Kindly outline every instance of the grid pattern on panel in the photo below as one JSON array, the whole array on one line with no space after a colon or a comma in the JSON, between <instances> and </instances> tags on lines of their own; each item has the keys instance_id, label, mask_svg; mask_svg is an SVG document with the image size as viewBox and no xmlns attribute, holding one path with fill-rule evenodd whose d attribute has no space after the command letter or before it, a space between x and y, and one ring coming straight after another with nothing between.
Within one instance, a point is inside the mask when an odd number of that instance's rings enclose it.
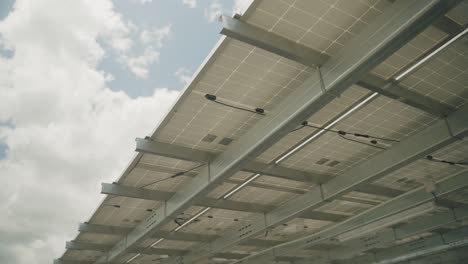
<instances>
[{"instance_id":1,"label":"grid pattern on panel","mask_svg":"<svg viewBox=\"0 0 468 264\"><path fill-rule=\"evenodd\" d=\"M468 22L468 1L464 0L454 8L445 15L460 25L466 25Z\"/></svg>"},{"instance_id":2,"label":"grid pattern on panel","mask_svg":"<svg viewBox=\"0 0 468 264\"><path fill-rule=\"evenodd\" d=\"M262 183L275 186L293 188L293 189L304 190L304 191L309 190L315 186L317 186L316 185L312 183L302 182L285 179L274 177L263 175L263 176L256 179L255 181L259 183Z\"/></svg>"},{"instance_id":3,"label":"grid pattern on panel","mask_svg":"<svg viewBox=\"0 0 468 264\"><path fill-rule=\"evenodd\" d=\"M408 191L422 186L449 176L461 170L459 167L436 163L424 160L419 160L398 170L378 180L374 183L380 185L387 187L391 187L405 191Z\"/></svg>"},{"instance_id":4,"label":"grid pattern on panel","mask_svg":"<svg viewBox=\"0 0 468 264\"><path fill-rule=\"evenodd\" d=\"M198 242L187 241L175 240L164 239L164 240L153 247L153 248L172 249L182 250L186 250ZM140 246L144 247L148 247L153 243L159 239L150 238L152 239L147 239L140 244Z\"/></svg>"},{"instance_id":5,"label":"grid pattern on panel","mask_svg":"<svg viewBox=\"0 0 468 264\"><path fill-rule=\"evenodd\" d=\"M69 250L66 250L63 256L63 259L69 259L81 261L94 261L96 260L104 254L103 252L86 250L73 250L67 249Z\"/></svg>"},{"instance_id":6,"label":"grid pattern on panel","mask_svg":"<svg viewBox=\"0 0 468 264\"><path fill-rule=\"evenodd\" d=\"M355 215L373 206L371 206L371 205L353 202L338 200L334 200L318 208L317 210L320 211L331 213L347 214L351 215Z\"/></svg>"},{"instance_id":7,"label":"grid pattern on panel","mask_svg":"<svg viewBox=\"0 0 468 264\"><path fill-rule=\"evenodd\" d=\"M417 59L417 58L425 53L447 37L448 35L433 26L429 26L429 27L415 37L401 48L371 71L385 79L390 79L388 78L394 77L395 74L403 69Z\"/></svg>"},{"instance_id":8,"label":"grid pattern on panel","mask_svg":"<svg viewBox=\"0 0 468 264\"><path fill-rule=\"evenodd\" d=\"M354 85L346 90L338 97L321 109L308 120L317 125L322 126L355 103L366 95L368 91L357 86ZM304 128L290 133L281 139L271 147L259 156L258 155L257 160L269 163L284 153L293 146L297 145L300 142L312 132L310 129Z\"/></svg>"},{"instance_id":9,"label":"grid pattern on panel","mask_svg":"<svg viewBox=\"0 0 468 264\"><path fill-rule=\"evenodd\" d=\"M299 218L295 218L282 225L279 226L272 230L271 237L279 237L283 239L290 240L300 237L304 236L306 234L310 234L315 233L335 223L332 222L319 220Z\"/></svg>"},{"instance_id":10,"label":"grid pattern on panel","mask_svg":"<svg viewBox=\"0 0 468 264\"><path fill-rule=\"evenodd\" d=\"M444 178L452 175L464 169L462 166L457 166L420 159L398 170L387 175L383 178L375 181L376 184L388 187L395 188L402 190L407 191ZM458 141L432 154L435 157L439 159L459 162L464 160L468 155L468 145L466 141Z\"/></svg>"},{"instance_id":11,"label":"grid pattern on panel","mask_svg":"<svg viewBox=\"0 0 468 264\"><path fill-rule=\"evenodd\" d=\"M361 200L365 201L376 202L384 202L390 199L389 197L376 195L365 193L354 191L353 191L343 195L343 197L348 198L352 198Z\"/></svg>"},{"instance_id":12,"label":"grid pattern on panel","mask_svg":"<svg viewBox=\"0 0 468 264\"><path fill-rule=\"evenodd\" d=\"M334 127L335 129L358 133L366 134L398 140L402 140L407 137L419 131L436 120L435 118L421 111L406 105L400 102L380 96L341 121ZM344 139L335 133L326 132L313 141L308 145L280 164L288 167L328 173L336 175L341 173L378 153L383 150ZM383 140L379 140L378 146L385 148L391 147L391 143ZM313 128L306 128L313 132ZM370 143L365 140L361 142Z\"/></svg>"},{"instance_id":13,"label":"grid pattern on panel","mask_svg":"<svg viewBox=\"0 0 468 264\"><path fill-rule=\"evenodd\" d=\"M81 233L77 236L76 240L82 242L86 242L98 244L114 244L118 242L123 237L119 235L100 234L94 233Z\"/></svg>"},{"instance_id":14,"label":"grid pattern on panel","mask_svg":"<svg viewBox=\"0 0 468 264\"><path fill-rule=\"evenodd\" d=\"M185 176L173 178L168 180L163 180L175 174L173 173L168 173L157 171L153 171L140 168L138 166L132 170L132 172L123 179L122 184L139 188L144 186L148 189L155 189L167 191L176 191L181 186L188 181L190 181L190 178ZM171 171L181 172L186 171L201 165L201 164L169 158L148 154L144 154L138 164L153 165L157 167L165 168ZM203 167L193 170L193 172L200 171ZM163 181L147 186L146 185L162 180Z\"/></svg>"},{"instance_id":15,"label":"grid pattern on panel","mask_svg":"<svg viewBox=\"0 0 468 264\"><path fill-rule=\"evenodd\" d=\"M335 55L368 24L384 11L391 3L383 0L377 1L350 1L346 0L324 1L294 0L270 0L261 2L254 13L246 21L274 33L324 53L331 55Z\"/></svg>"},{"instance_id":16,"label":"grid pattern on panel","mask_svg":"<svg viewBox=\"0 0 468 264\"><path fill-rule=\"evenodd\" d=\"M402 84L410 89L432 98L438 101L443 102L458 108L468 102L468 44L466 35L447 47L438 54L431 58L429 62L407 77L403 79Z\"/></svg>"},{"instance_id":17,"label":"grid pattern on panel","mask_svg":"<svg viewBox=\"0 0 468 264\"><path fill-rule=\"evenodd\" d=\"M244 202L248 202L261 204L274 205L278 206L287 201L297 196L298 194L277 191L275 190L262 189L250 186L247 185L243 188L231 196L229 200Z\"/></svg>"},{"instance_id":18,"label":"grid pattern on panel","mask_svg":"<svg viewBox=\"0 0 468 264\"><path fill-rule=\"evenodd\" d=\"M466 204L468 204L468 188L463 188L463 189L445 196L444 195L444 199L448 199L448 200Z\"/></svg>"},{"instance_id":19,"label":"grid pattern on panel","mask_svg":"<svg viewBox=\"0 0 468 264\"><path fill-rule=\"evenodd\" d=\"M250 113L220 105L205 99L204 95L208 93L216 95L219 101L253 110L258 107L264 108L267 112L292 91L295 84L300 84L312 74L306 67L262 50L234 40L228 40L225 49L229 52L219 55L210 67L207 73L200 78L194 89L177 111L171 120L158 136L158 139L171 143L178 144L194 148L216 151L223 151L227 146L220 144L220 139L227 138L236 140L252 127L262 116ZM212 142L205 142L201 140L208 134L218 137Z\"/></svg>"},{"instance_id":20,"label":"grid pattern on panel","mask_svg":"<svg viewBox=\"0 0 468 264\"><path fill-rule=\"evenodd\" d=\"M142 222L150 213L152 209L159 207L160 202L143 200L141 199L117 197L112 196L106 199L100 207L92 218L90 222L98 224L108 225L129 227L133 227Z\"/></svg>"}]
</instances>

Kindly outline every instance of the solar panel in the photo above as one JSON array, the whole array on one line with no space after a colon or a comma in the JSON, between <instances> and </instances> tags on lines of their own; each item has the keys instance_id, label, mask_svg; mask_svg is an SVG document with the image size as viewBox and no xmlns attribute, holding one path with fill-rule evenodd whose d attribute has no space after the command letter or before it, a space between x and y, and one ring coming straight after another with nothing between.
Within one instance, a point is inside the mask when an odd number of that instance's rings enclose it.
<instances>
[{"instance_id":1,"label":"solar panel","mask_svg":"<svg viewBox=\"0 0 468 264\"><path fill-rule=\"evenodd\" d=\"M317 70L235 39L223 38L198 72L175 106L149 139L155 141L202 151L215 156L227 150L307 80L318 76ZM278 165L307 173L318 173L325 177L323 184L395 146L399 143L436 123L441 118L380 94L328 128L379 137L377 144L364 137L342 137L335 132L324 132ZM219 245L200 241L176 239L148 236L135 246L147 248L142 255L137 257L137 263L162 263L176 255L200 253L199 263L221 262L244 258L250 254L260 254L267 243L292 241L336 226L340 221L313 218L312 214L293 217L258 234L251 235L248 231L250 227L271 220L262 212L239 211L221 207L208 209L201 201L195 201L192 205L180 211L157 230L161 232L174 233L176 229L191 235L210 235L219 238L227 237L245 228L248 239L238 238L242 242L209 254L208 250ZM347 1L268 0L255 1L240 20L332 57L336 56L369 25L392 7L392 1ZM457 108L464 106L467 100L468 66L466 39L461 38L400 82L403 87ZM224 195L252 177L253 173L246 171L237 171L227 179L219 182L203 195L216 201L239 202L271 208L278 208L300 196L322 188L321 184L304 179L291 180L271 175L261 175L225 200ZM206 170L206 165L197 160L187 161L166 155L138 154L116 185L150 191L178 193ZM289 133L252 159L269 168L279 169L273 162L315 133L324 129L299 126L304 121L316 127L325 127L374 93L354 84L306 120L297 121L298 129ZM87 223L113 227L142 228L157 209L173 206L167 202L124 196L108 195ZM449 177L464 170L463 166L420 159L373 181L374 186L404 193ZM447 39L448 34L435 26L430 26L374 69L371 72L389 81L426 53ZM387 194L367 193L363 190L352 190L315 208L316 214L321 213L345 218L359 215L392 200ZM465 141L459 140L431 154L441 160L459 161L468 156L468 146ZM327 240L313 246L288 251L280 262L292 257L321 257L324 249L340 246L336 241ZM123 233L114 235L94 232L81 232L75 241L113 246L123 239ZM69 249L63 254L62 259L94 261L106 254L100 251ZM461 26L468 22L467 2L465 1L446 15ZM218 101L230 105L251 110L263 107L266 115L240 110L205 99L206 94L216 95ZM453 202L468 203L466 188L444 198ZM137 252L127 252L116 259L123 262L135 257ZM433 234L426 232L395 242L402 243ZM148 249L159 249L158 254L150 254Z\"/></svg>"}]
</instances>

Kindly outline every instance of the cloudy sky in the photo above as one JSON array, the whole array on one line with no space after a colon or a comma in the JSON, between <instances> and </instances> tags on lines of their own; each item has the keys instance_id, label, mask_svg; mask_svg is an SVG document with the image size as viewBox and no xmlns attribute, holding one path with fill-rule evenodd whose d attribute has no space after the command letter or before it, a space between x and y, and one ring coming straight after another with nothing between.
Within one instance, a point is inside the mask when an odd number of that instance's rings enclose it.
<instances>
[{"instance_id":1,"label":"cloudy sky","mask_svg":"<svg viewBox=\"0 0 468 264\"><path fill-rule=\"evenodd\" d=\"M28 263L49 264L63 253L65 242L76 237L78 223L86 221L103 198L100 194L100 183L112 181L118 177L134 154L134 138L149 135L219 38L220 25L216 20L218 13L230 14L246 5L248 1L234 0L79 0L0 0L0 174L2 185L0 191L0 263Z\"/></svg>"}]
</instances>

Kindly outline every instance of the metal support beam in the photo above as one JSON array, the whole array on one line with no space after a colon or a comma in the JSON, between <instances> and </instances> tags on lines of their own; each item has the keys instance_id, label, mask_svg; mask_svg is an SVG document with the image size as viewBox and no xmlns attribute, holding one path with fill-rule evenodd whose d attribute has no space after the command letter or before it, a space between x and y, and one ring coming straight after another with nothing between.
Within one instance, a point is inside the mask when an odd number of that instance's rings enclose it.
<instances>
[{"instance_id":1,"label":"metal support beam","mask_svg":"<svg viewBox=\"0 0 468 264\"><path fill-rule=\"evenodd\" d=\"M73 241L67 241L66 244L66 249L75 250L84 250L99 251L104 252L108 250L112 247L112 245L104 244L98 244L85 242Z\"/></svg>"},{"instance_id":2,"label":"metal support beam","mask_svg":"<svg viewBox=\"0 0 468 264\"><path fill-rule=\"evenodd\" d=\"M217 154L189 148L182 146L144 139L136 138L136 151L143 153L150 154L199 163L208 163L212 161ZM289 168L252 161L241 169L243 171L276 177L291 180L300 181L302 182L323 183L334 177L333 176L316 173L305 172Z\"/></svg>"},{"instance_id":3,"label":"metal support beam","mask_svg":"<svg viewBox=\"0 0 468 264\"><path fill-rule=\"evenodd\" d=\"M198 234L194 233L178 232L171 232L159 231L153 234L153 238L162 238L170 240L187 241L202 242L207 243L217 238L219 236L214 235ZM123 236L129 233L133 229L125 227L113 226L102 225L87 223L82 223L79 227L79 231L85 233L94 233L116 235Z\"/></svg>"},{"instance_id":4,"label":"metal support beam","mask_svg":"<svg viewBox=\"0 0 468 264\"><path fill-rule=\"evenodd\" d=\"M116 184L102 183L102 188L101 193L110 195L114 195L133 198L157 201L165 201L170 199L175 193L162 191L145 189L127 186L124 186ZM194 202L194 205L223 209L228 210L248 212L258 213L262 213L270 211L274 209L274 206L260 204L241 202L228 200L203 197Z\"/></svg>"},{"instance_id":5,"label":"metal support beam","mask_svg":"<svg viewBox=\"0 0 468 264\"><path fill-rule=\"evenodd\" d=\"M325 242L339 235L362 227L374 222L388 217L397 213L434 200L434 196L439 197L449 194L464 188L468 187L468 181L465 180L468 176L468 171L465 170L437 183L434 195L426 191L424 187L419 188L411 192L405 194L376 207L348 219L324 230L271 248L252 255L241 260L243 264L256 263L263 261L268 260L273 256L279 256L295 250L308 247ZM398 235L410 235L412 231L404 231ZM420 226L424 229L424 224Z\"/></svg>"},{"instance_id":6,"label":"metal support beam","mask_svg":"<svg viewBox=\"0 0 468 264\"><path fill-rule=\"evenodd\" d=\"M412 260L406 264L466 264L466 260L468 259L468 250L465 246L461 248L452 250L445 252L430 255L426 257L418 259Z\"/></svg>"},{"instance_id":7,"label":"metal support beam","mask_svg":"<svg viewBox=\"0 0 468 264\"><path fill-rule=\"evenodd\" d=\"M318 51L313 50L301 44L297 43L275 34L273 34L263 29L258 27L227 16L222 16L222 20L223 28L220 33L240 41L244 42L273 53L308 66L315 67L317 65L323 65L329 58L329 56Z\"/></svg>"},{"instance_id":8,"label":"metal support beam","mask_svg":"<svg viewBox=\"0 0 468 264\"><path fill-rule=\"evenodd\" d=\"M211 153L182 146L144 139L137 139L137 146L136 150L143 153L178 159L194 162L205 163L209 163L202 157L215 157L217 153ZM305 182L323 183L330 180L335 176L329 175L312 173L284 167L276 165L271 165L254 161L241 170L248 172L254 173L296 181ZM393 197L400 195L402 191L385 187L370 184L361 186L356 191L380 196ZM303 194L306 192L301 190L252 182L248 184L253 187L277 190L277 191L290 192L299 194ZM181 171L170 168L148 164L139 163L136 168L172 174L175 174ZM242 181L230 179L225 179L226 183L240 184ZM192 171L182 175L189 177L196 177L197 172ZM193 153L188 156L187 153Z\"/></svg>"},{"instance_id":9,"label":"metal support beam","mask_svg":"<svg viewBox=\"0 0 468 264\"><path fill-rule=\"evenodd\" d=\"M250 186L263 189L273 190L292 193L302 194L306 192L300 189L284 186L280 186L262 183L256 182L252 182L248 184ZM152 171L156 172L160 172L170 174L175 174L181 171L176 169L166 167L139 162L135 167L135 168ZM223 181L226 183L238 184L242 184L244 181L230 178ZM192 178L199 174L193 170L182 175L183 176ZM160 154L161 156L165 156L164 154ZM305 176L308 174L304 172ZM284 178L288 176L284 176Z\"/></svg>"},{"instance_id":10,"label":"metal support beam","mask_svg":"<svg viewBox=\"0 0 468 264\"><path fill-rule=\"evenodd\" d=\"M125 235L130 232L133 228L114 226L92 224L85 222L86 223L81 223L79 226L79 232L90 233L96 233L113 235L117 235L121 236Z\"/></svg>"},{"instance_id":11,"label":"metal support beam","mask_svg":"<svg viewBox=\"0 0 468 264\"><path fill-rule=\"evenodd\" d=\"M268 31L242 21L239 19L224 16L222 17L223 27L221 33L229 37L249 44L308 66L321 65L330 58L327 55L313 49L297 43ZM438 116L443 116L448 114L454 110L452 107L419 93L397 84L390 84L381 78L373 74L369 73L356 83L364 88L373 91L390 98L398 100L411 106L432 114ZM436 24L442 28L453 32L458 30L463 27L454 27L455 22L450 23L451 19L439 19Z\"/></svg>"},{"instance_id":12,"label":"metal support beam","mask_svg":"<svg viewBox=\"0 0 468 264\"><path fill-rule=\"evenodd\" d=\"M413 259L417 259L425 256L461 247L465 247L468 246L468 227L464 227L441 235L436 235L429 237L420 239L394 247L380 250L379 251L349 260L343 262L343 264L350 264L354 263L367 264L387 264L400 263L404 261L408 261Z\"/></svg>"},{"instance_id":13,"label":"metal support beam","mask_svg":"<svg viewBox=\"0 0 468 264\"><path fill-rule=\"evenodd\" d=\"M352 257L365 251L369 251L378 248L386 247L388 245L402 239L426 232L430 232L438 228L446 226L463 220L468 219L468 205L464 205L464 206L418 218L418 220L412 223L406 224L392 228L387 228L374 234L367 235L345 242L344 246L333 250L333 258L346 259Z\"/></svg>"},{"instance_id":14,"label":"metal support beam","mask_svg":"<svg viewBox=\"0 0 468 264\"><path fill-rule=\"evenodd\" d=\"M362 87L367 89L378 93L387 97L394 99L418 109L422 110L428 113L430 113L436 116L445 116L449 114L456 109L446 104L435 100L429 97L408 89L397 83L390 83L381 78L377 76L372 74L368 74L359 80L356 84Z\"/></svg>"},{"instance_id":15,"label":"metal support beam","mask_svg":"<svg viewBox=\"0 0 468 264\"><path fill-rule=\"evenodd\" d=\"M102 188L101 193L105 194L149 200L160 201L164 201L169 199L175 194L172 192L168 192L156 190L150 190L127 186L124 186L116 184L102 183ZM217 199L204 197L195 202L194 205L236 211L250 212L255 213L265 213L274 209L275 207L269 205L241 202L223 199ZM335 222L340 221L346 218L346 215L335 214L311 211L304 215L303 218Z\"/></svg>"},{"instance_id":16,"label":"metal support beam","mask_svg":"<svg viewBox=\"0 0 468 264\"><path fill-rule=\"evenodd\" d=\"M452 114L448 116L446 120L441 120L437 121L430 126L416 134L395 145L391 148L358 165L350 169L321 186L321 188L316 188L287 202L281 206L268 213L264 216L265 221L256 221L250 224L245 228L237 226L220 238L214 241L210 248L206 248L207 252L215 252L221 250L239 242L264 232L267 228L271 228L297 217L306 212L319 207L351 191L356 190L359 186L375 180L435 151L448 145L458 140L457 137L465 137L468 133L468 106L464 106ZM447 128L447 123L451 129L451 132ZM196 255L203 254L199 250ZM396 211L401 208L395 208Z\"/></svg>"},{"instance_id":17,"label":"metal support beam","mask_svg":"<svg viewBox=\"0 0 468 264\"><path fill-rule=\"evenodd\" d=\"M141 247L137 247L135 248L129 249L129 253L138 253L146 255L158 255L177 256L182 256L188 252L187 250L174 249L160 248L149 248Z\"/></svg>"},{"instance_id":18,"label":"metal support beam","mask_svg":"<svg viewBox=\"0 0 468 264\"><path fill-rule=\"evenodd\" d=\"M395 3L385 12L363 30L361 34L342 50L340 57L332 58L322 65L323 81L326 87L321 87L318 76L312 76L277 105L272 111L257 122L255 126L234 142L211 162L189 183L167 201L164 206L156 210L148 216L148 221L144 221L111 249L106 256L99 259L97 263L114 260L126 254L128 250L146 239L176 216L193 205L195 201L203 197L220 183L244 167L259 155L291 131L296 126L321 109L358 80L365 74L379 64L438 18L444 15L457 1L420 0L422 1L403 1ZM337 194L330 189L325 189L326 197ZM345 180L341 183L354 186ZM459 127L455 126L452 130L458 131ZM329 185L336 190L337 186ZM349 180L357 180L355 176ZM312 200L319 198L312 196ZM395 157L389 158L392 162ZM272 219L267 219L268 224Z\"/></svg>"}]
</instances>

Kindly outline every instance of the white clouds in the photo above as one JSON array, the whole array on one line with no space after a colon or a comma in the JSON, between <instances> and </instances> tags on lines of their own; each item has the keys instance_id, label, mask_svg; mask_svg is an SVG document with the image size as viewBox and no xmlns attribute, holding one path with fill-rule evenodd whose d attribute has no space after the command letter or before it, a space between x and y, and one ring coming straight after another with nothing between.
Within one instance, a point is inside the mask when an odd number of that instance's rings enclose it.
<instances>
[{"instance_id":1,"label":"white clouds","mask_svg":"<svg viewBox=\"0 0 468 264\"><path fill-rule=\"evenodd\" d=\"M190 74L190 72L187 68L181 67L182 68L178 68L174 74L179 80L180 81L185 85L189 83L190 82L192 78L192 74Z\"/></svg>"},{"instance_id":2,"label":"white clouds","mask_svg":"<svg viewBox=\"0 0 468 264\"><path fill-rule=\"evenodd\" d=\"M170 36L171 32L171 24L165 26L151 30L142 30L139 35L141 43L145 46L143 54L139 55L130 55L130 51L126 50L120 54L118 54L120 62L130 69L137 77L144 79L148 78L149 73L149 69L151 65L159 61L160 52L159 51L163 46L166 39Z\"/></svg>"},{"instance_id":3,"label":"white clouds","mask_svg":"<svg viewBox=\"0 0 468 264\"><path fill-rule=\"evenodd\" d=\"M182 0L183 5L188 7L189 8L195 8L197 5L197 0Z\"/></svg>"},{"instance_id":4,"label":"white clouds","mask_svg":"<svg viewBox=\"0 0 468 264\"><path fill-rule=\"evenodd\" d=\"M96 69L106 52L96 41L97 37L122 53L132 47L127 40L132 27L115 12L111 1L95 1L51 0L35 1L17 0L13 14L0 23L3 45L14 49L14 55L11 59L0 58L0 121L12 120L14 126L0 126L0 140L9 145L8 157L0 162L3 186L0 197L0 263L30 263L49 264L63 252L65 241L75 238L78 223L87 220L102 197L98 192L101 181L112 181L119 176L133 153L135 137L147 135L177 96L177 92L158 88L151 96L132 99L122 92L111 91L106 85L110 75ZM144 52L142 58L128 60L143 76L146 65L157 60L159 55L157 51L149 49Z\"/></svg>"},{"instance_id":5,"label":"white clouds","mask_svg":"<svg viewBox=\"0 0 468 264\"><path fill-rule=\"evenodd\" d=\"M219 0L212 0L210 4L206 9L205 7L204 14L206 18L207 18L209 22L213 22L217 19L222 15L222 13L227 11L233 13L237 13L242 15L245 11L250 5L253 1L254 0L234 0L233 7L232 5L232 10L227 10L225 9L229 9L224 7Z\"/></svg>"},{"instance_id":6,"label":"white clouds","mask_svg":"<svg viewBox=\"0 0 468 264\"><path fill-rule=\"evenodd\" d=\"M208 7L209 8L205 8L204 12L205 16L208 20L208 21L213 22L222 14L223 8L222 4L218 1L220 0L213 0Z\"/></svg>"},{"instance_id":7,"label":"white clouds","mask_svg":"<svg viewBox=\"0 0 468 264\"><path fill-rule=\"evenodd\" d=\"M171 33L171 26L170 24L161 28L150 30L143 30L140 34L140 40L145 44L150 45L157 48L161 48L163 46L163 42Z\"/></svg>"},{"instance_id":8,"label":"white clouds","mask_svg":"<svg viewBox=\"0 0 468 264\"><path fill-rule=\"evenodd\" d=\"M134 57L126 56L128 55L123 55L121 59L136 76L144 79L148 78L149 68L152 64L159 61L159 57L160 53L151 47L146 49L142 55Z\"/></svg>"}]
</instances>

